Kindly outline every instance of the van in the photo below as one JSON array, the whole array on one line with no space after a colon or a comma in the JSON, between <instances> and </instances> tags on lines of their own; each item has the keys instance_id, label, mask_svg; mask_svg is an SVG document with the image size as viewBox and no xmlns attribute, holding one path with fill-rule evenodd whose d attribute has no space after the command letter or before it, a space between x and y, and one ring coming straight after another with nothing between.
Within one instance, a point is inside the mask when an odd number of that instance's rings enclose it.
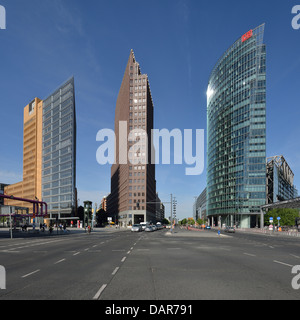
<instances>
[{"instance_id":1,"label":"van","mask_svg":"<svg viewBox=\"0 0 300 320\"><path fill-rule=\"evenodd\" d=\"M142 226L142 230L145 230L146 227L150 225L150 223L148 222L141 222L140 225Z\"/></svg>"}]
</instances>

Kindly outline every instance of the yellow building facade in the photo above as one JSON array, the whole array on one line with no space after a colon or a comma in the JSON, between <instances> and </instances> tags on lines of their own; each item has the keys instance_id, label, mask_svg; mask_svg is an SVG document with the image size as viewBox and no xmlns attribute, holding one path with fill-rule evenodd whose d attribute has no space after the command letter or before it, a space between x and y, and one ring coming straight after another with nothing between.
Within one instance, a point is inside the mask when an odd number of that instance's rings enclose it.
<instances>
[{"instance_id":1,"label":"yellow building facade","mask_svg":"<svg viewBox=\"0 0 300 320\"><path fill-rule=\"evenodd\" d=\"M42 148L43 102L42 100L36 98L24 108L23 150L23 181L9 186L5 187L4 192L7 195L32 200L42 200ZM29 213L33 213L33 208L32 204L8 199L5 199L4 204L6 205L29 208Z\"/></svg>"}]
</instances>

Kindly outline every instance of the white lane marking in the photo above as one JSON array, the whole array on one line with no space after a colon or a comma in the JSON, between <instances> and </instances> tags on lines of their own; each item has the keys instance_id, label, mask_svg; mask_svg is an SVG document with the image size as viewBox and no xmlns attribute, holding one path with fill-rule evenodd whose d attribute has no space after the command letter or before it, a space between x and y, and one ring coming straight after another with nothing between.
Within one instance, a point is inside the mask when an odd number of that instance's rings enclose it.
<instances>
[{"instance_id":1,"label":"white lane marking","mask_svg":"<svg viewBox=\"0 0 300 320\"><path fill-rule=\"evenodd\" d=\"M123 262L126 260L126 257L122 257L124 258L120 261Z\"/></svg>"},{"instance_id":2,"label":"white lane marking","mask_svg":"<svg viewBox=\"0 0 300 320\"><path fill-rule=\"evenodd\" d=\"M32 272L21 277L24 278L25 278L34 274L40 271L40 269L37 270Z\"/></svg>"},{"instance_id":3,"label":"white lane marking","mask_svg":"<svg viewBox=\"0 0 300 320\"><path fill-rule=\"evenodd\" d=\"M62 262L66 260L67 259L62 259L54 263L55 264L61 263Z\"/></svg>"},{"instance_id":4,"label":"white lane marking","mask_svg":"<svg viewBox=\"0 0 300 320\"><path fill-rule=\"evenodd\" d=\"M275 260L272 261L275 263L276 263L284 265L291 267L292 267L294 266L283 262L282 262Z\"/></svg>"},{"instance_id":5,"label":"white lane marking","mask_svg":"<svg viewBox=\"0 0 300 320\"><path fill-rule=\"evenodd\" d=\"M103 284L102 286L93 298L93 300L98 300L100 296L104 290L107 286L107 284Z\"/></svg>"},{"instance_id":6,"label":"white lane marking","mask_svg":"<svg viewBox=\"0 0 300 320\"><path fill-rule=\"evenodd\" d=\"M72 255L75 256L81 253L79 252L77 252Z\"/></svg>"},{"instance_id":7,"label":"white lane marking","mask_svg":"<svg viewBox=\"0 0 300 320\"><path fill-rule=\"evenodd\" d=\"M119 268L120 267L116 267L112 274L113 275L114 275L118 272Z\"/></svg>"},{"instance_id":8,"label":"white lane marking","mask_svg":"<svg viewBox=\"0 0 300 320\"><path fill-rule=\"evenodd\" d=\"M257 255L246 253L243 254L246 255L254 257Z\"/></svg>"},{"instance_id":9,"label":"white lane marking","mask_svg":"<svg viewBox=\"0 0 300 320\"><path fill-rule=\"evenodd\" d=\"M14 250L19 249L27 248L35 246L43 245L48 244L52 244L52 243L64 241L65 240L52 240L54 241L40 242L36 242L32 244L25 246L18 247L10 249L10 250Z\"/></svg>"}]
</instances>

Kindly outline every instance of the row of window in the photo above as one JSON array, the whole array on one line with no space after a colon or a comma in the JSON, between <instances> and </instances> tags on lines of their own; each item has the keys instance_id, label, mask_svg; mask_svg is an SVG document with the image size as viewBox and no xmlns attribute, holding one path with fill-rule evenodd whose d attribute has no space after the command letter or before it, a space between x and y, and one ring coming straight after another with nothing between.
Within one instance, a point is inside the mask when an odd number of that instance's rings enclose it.
<instances>
[{"instance_id":1,"label":"row of window","mask_svg":"<svg viewBox=\"0 0 300 320\"><path fill-rule=\"evenodd\" d=\"M131 210L135 210L133 211L140 210L145 210L145 207L144 206L136 207L129 206L128 209Z\"/></svg>"},{"instance_id":2,"label":"row of window","mask_svg":"<svg viewBox=\"0 0 300 320\"><path fill-rule=\"evenodd\" d=\"M145 193L143 192L141 193L129 193L129 197L138 197L136 196L140 197L140 196L144 197L145 195Z\"/></svg>"},{"instance_id":3,"label":"row of window","mask_svg":"<svg viewBox=\"0 0 300 320\"><path fill-rule=\"evenodd\" d=\"M136 183L140 184L140 183L144 184L145 182L145 180L143 179L132 179L134 180L130 179L129 178L129 183L132 184L132 183Z\"/></svg>"},{"instance_id":4,"label":"row of window","mask_svg":"<svg viewBox=\"0 0 300 320\"><path fill-rule=\"evenodd\" d=\"M54 152L52 157L51 156L51 154L43 157L43 169L47 169L47 168L56 166L59 164L61 164L69 160L70 159L70 155L67 155L72 153L72 147L70 146L66 146L68 147L63 148L59 151ZM51 160L50 162L51 158L53 159L52 162ZM55 157L58 156L57 158Z\"/></svg>"},{"instance_id":5,"label":"row of window","mask_svg":"<svg viewBox=\"0 0 300 320\"><path fill-rule=\"evenodd\" d=\"M61 195L67 193L71 193L72 191L72 187L68 186L64 187L62 187L53 189L48 191L43 192L43 197L52 196L56 196Z\"/></svg>"},{"instance_id":6,"label":"row of window","mask_svg":"<svg viewBox=\"0 0 300 320\"><path fill-rule=\"evenodd\" d=\"M135 90L136 91L141 90L139 91L144 90L146 90L147 86L146 88L146 85L142 86L141 85L139 86L134 86L136 87L131 86L130 88L130 92L133 92Z\"/></svg>"},{"instance_id":7,"label":"row of window","mask_svg":"<svg viewBox=\"0 0 300 320\"><path fill-rule=\"evenodd\" d=\"M70 184L72 181L72 170L67 170L65 171L60 173L60 179L55 181L51 183L45 183L43 186L43 190L45 190L58 187L61 186L65 186L63 185ZM70 179L65 179L68 178Z\"/></svg>"},{"instance_id":8,"label":"row of window","mask_svg":"<svg viewBox=\"0 0 300 320\"><path fill-rule=\"evenodd\" d=\"M146 83L147 79L146 81L146 78L140 78L138 79L134 79L136 80L131 79L130 82L130 84L134 84L132 83L137 84ZM130 69L133 70L133 68L131 65Z\"/></svg>"},{"instance_id":9,"label":"row of window","mask_svg":"<svg viewBox=\"0 0 300 320\"><path fill-rule=\"evenodd\" d=\"M129 166L129 170L145 170L146 167L144 166Z\"/></svg>"},{"instance_id":10,"label":"row of window","mask_svg":"<svg viewBox=\"0 0 300 320\"><path fill-rule=\"evenodd\" d=\"M133 172L135 173L130 172L129 174L130 178L132 176L139 176L137 177L141 176L145 176L145 172Z\"/></svg>"},{"instance_id":11,"label":"row of window","mask_svg":"<svg viewBox=\"0 0 300 320\"><path fill-rule=\"evenodd\" d=\"M66 177L64 170L63 172L59 172L59 168L62 166L56 166L58 167L54 167L51 169L44 170L43 179L42 177L43 185L44 185L54 181L59 180Z\"/></svg>"},{"instance_id":12,"label":"row of window","mask_svg":"<svg viewBox=\"0 0 300 320\"><path fill-rule=\"evenodd\" d=\"M66 194L68 195L63 195L51 197L46 197L42 199L48 204L49 203L65 202L68 201L72 201L72 195L70 194Z\"/></svg>"},{"instance_id":13,"label":"row of window","mask_svg":"<svg viewBox=\"0 0 300 320\"><path fill-rule=\"evenodd\" d=\"M145 190L145 185L140 185L142 186L138 185L139 186L133 185L135 186L129 186L129 190L131 191L134 190L134 191L141 190Z\"/></svg>"},{"instance_id":14,"label":"row of window","mask_svg":"<svg viewBox=\"0 0 300 320\"><path fill-rule=\"evenodd\" d=\"M72 155L71 154L64 156L60 158L60 164L58 171L57 171L56 170L58 169L52 170L57 167L57 166L43 170L43 176L45 176L56 172L61 171L62 171L73 168L72 167Z\"/></svg>"}]
</instances>

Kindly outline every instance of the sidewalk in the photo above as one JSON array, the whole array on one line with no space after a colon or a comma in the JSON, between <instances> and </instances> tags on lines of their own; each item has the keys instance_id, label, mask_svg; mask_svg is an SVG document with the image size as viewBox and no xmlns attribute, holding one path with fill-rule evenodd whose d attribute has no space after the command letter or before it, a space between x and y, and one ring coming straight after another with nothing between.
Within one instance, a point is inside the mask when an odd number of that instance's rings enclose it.
<instances>
[{"instance_id":1,"label":"sidewalk","mask_svg":"<svg viewBox=\"0 0 300 320\"><path fill-rule=\"evenodd\" d=\"M250 233L266 235L275 236L285 236L296 237L300 237L300 232L296 231L280 231L282 232L276 231L270 231L267 229L261 229L257 228L249 229L241 228L243 229L236 229L236 232L245 233Z\"/></svg>"},{"instance_id":2,"label":"sidewalk","mask_svg":"<svg viewBox=\"0 0 300 320\"><path fill-rule=\"evenodd\" d=\"M210 232L210 231L193 228L191 228L188 230L185 228L175 228L171 234L171 231L167 231L165 234L166 236L175 237L191 237L214 238L227 237L231 237L228 235L223 235L225 234L218 235L218 233L214 232Z\"/></svg>"},{"instance_id":3,"label":"sidewalk","mask_svg":"<svg viewBox=\"0 0 300 320\"><path fill-rule=\"evenodd\" d=\"M71 234L84 234L88 232L84 229L72 228L70 227L65 230L66 231L55 228L54 227L51 235L48 228L44 231L43 231L38 228L37 227L34 231L32 228L27 229L27 231L22 231L19 227L15 232L13 229L12 236L14 238L26 238L39 237L62 236L67 236ZM94 228L92 231L92 235L93 233L108 232L113 233L125 231L129 231L128 230L127 228ZM0 239L3 238L9 238L11 237L11 233L9 228L0 228Z\"/></svg>"}]
</instances>

